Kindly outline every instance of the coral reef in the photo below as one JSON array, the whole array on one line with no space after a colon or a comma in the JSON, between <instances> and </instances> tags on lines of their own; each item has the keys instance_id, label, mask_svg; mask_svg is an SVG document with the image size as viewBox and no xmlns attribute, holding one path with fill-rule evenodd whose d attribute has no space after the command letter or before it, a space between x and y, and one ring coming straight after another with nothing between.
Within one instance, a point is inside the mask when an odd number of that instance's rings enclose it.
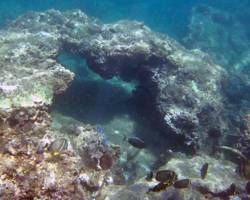
<instances>
[{"instance_id":1,"label":"coral reef","mask_svg":"<svg viewBox=\"0 0 250 200\"><path fill-rule=\"evenodd\" d=\"M64 92L72 81L74 77L73 73L66 69L56 62L55 57L59 52L60 48L58 45L59 36L47 34L44 32L33 34L26 32L21 33L19 32L16 33L7 31L1 31L0 48L1 88L1 108L9 108L13 105L23 107L33 107L44 105L51 105L53 94L58 94Z\"/></svg>"},{"instance_id":2,"label":"coral reef","mask_svg":"<svg viewBox=\"0 0 250 200\"><path fill-rule=\"evenodd\" d=\"M83 13L77 10L64 12L63 13L53 10L42 13L31 12L21 16L7 27L12 36L19 34L20 42L9 57L15 63L29 60L30 64L25 69L31 73L36 68L32 60L38 61L39 70L41 65L47 69L42 80L46 82L46 89L41 96L41 101L49 104L53 93L60 93L66 89L73 78L73 74L61 67L55 59L61 49L75 52L86 58L88 66L95 72L99 74L105 79L109 79L115 76L119 76L126 81L136 79L140 81L140 86L134 93L137 100L142 107L144 114L152 120L157 122L162 132L186 145L197 150L205 139L210 128L216 128L220 133L225 128L221 124L219 115L223 108L220 92L221 83L226 75L225 71L211 61L209 56L197 50L189 51L184 48L177 42L165 35L153 32L142 23L134 21L121 21L111 24L104 24L96 19L91 19ZM2 49L11 48L9 43L3 42ZM32 41L31 45L23 44L21 40ZM10 80L11 76L7 74L9 85L14 85ZM13 41L6 36L1 41ZM15 64L10 63L8 69L14 68ZM38 52L32 49L38 49L43 50ZM7 35L4 31L0 35ZM46 37L46 42L41 43ZM31 55L36 55L35 60ZM43 91L39 88L39 94ZM7 54L3 52L3 57ZM37 60L42 60L42 64Z\"/></svg>"},{"instance_id":3,"label":"coral reef","mask_svg":"<svg viewBox=\"0 0 250 200\"><path fill-rule=\"evenodd\" d=\"M7 199L43 199L47 198L54 199L58 199L66 197L71 198L80 194L77 188L78 183L77 179L79 171L77 166L78 161L77 157L68 153L62 154L58 158L53 158L49 152L42 152L38 150L43 143L38 138L35 131L30 132L26 134L20 130L11 129L7 129L1 133L1 168L0 172L1 182L1 188L4 193L0 198Z\"/></svg>"},{"instance_id":4,"label":"coral reef","mask_svg":"<svg viewBox=\"0 0 250 200\"><path fill-rule=\"evenodd\" d=\"M244 9L248 10L249 5L245 2L239 2L235 11L230 13L223 10L216 9L203 4L200 4L194 7L191 11L188 27L188 31L186 36L181 43L188 48L193 49L198 49L209 54L214 61L226 69L229 75L227 83L223 89L223 93L227 99L227 104L231 104L227 108L237 116L244 118L243 113L246 114L246 110L249 109L249 105L245 100L249 101L249 95L250 90L249 83L249 50L250 46L249 35L249 29L246 25L249 15L245 13ZM242 106L242 109L237 109Z\"/></svg>"},{"instance_id":5,"label":"coral reef","mask_svg":"<svg viewBox=\"0 0 250 200\"><path fill-rule=\"evenodd\" d=\"M67 133L74 150L82 159L82 165L86 171L91 170L89 171L94 171L109 170L113 173L109 175L112 177L112 183L120 185L121 184L125 184L125 178L122 172L122 168L119 165L119 159L121 152L119 146L114 145L108 140L106 135L99 132L93 127L89 125L83 126L70 125L62 128L61 131ZM107 177L107 172L106 175Z\"/></svg>"},{"instance_id":6,"label":"coral reef","mask_svg":"<svg viewBox=\"0 0 250 200\"><path fill-rule=\"evenodd\" d=\"M249 103L250 97L249 76L250 58L249 49L250 45L249 38L249 29L246 25L249 17L242 8L244 7L248 11L248 4L244 2L239 3L236 13L228 13L202 4L198 5L192 9L190 19L188 35L182 42L182 43L189 48L196 48L208 53L213 59L227 70L228 74L228 78L222 89L223 94L226 98L225 99L226 110L223 117L228 119L228 129L226 138L223 142L224 144L232 146L236 149L240 150L248 159L250 158L249 149L249 111L250 107ZM240 9L243 12L238 12Z\"/></svg>"},{"instance_id":7,"label":"coral reef","mask_svg":"<svg viewBox=\"0 0 250 200\"><path fill-rule=\"evenodd\" d=\"M100 130L89 125L70 125L57 130L51 130L51 119L49 115L49 107L52 103L53 95L63 93L71 84L74 74L58 63L57 58L62 50L76 53L87 60L88 67L96 73L100 74L103 79L109 79L117 75L126 82L136 78L140 83L133 94L143 114L158 125L162 137L167 138L172 144L167 148L172 148L176 144L188 153L190 148L192 153L202 147L202 143L211 135L218 137L222 135L226 124L220 116L224 108L220 91L222 82L226 76L226 72L212 62L208 55L197 50L190 51L184 48L177 42L165 35L153 32L142 23L134 21L121 21L111 24L104 24L98 20L90 18L78 10L62 12L51 10L42 13L30 12L21 16L0 32L0 94L1 152L0 156L1 196L7 199L33 198L42 199L91 199L103 195L117 185L125 184L125 177L118 161L121 152L119 147L111 144ZM129 190L144 190L148 186L143 183L131 186ZM110 183L115 185L107 188Z\"/></svg>"},{"instance_id":8,"label":"coral reef","mask_svg":"<svg viewBox=\"0 0 250 200\"><path fill-rule=\"evenodd\" d=\"M217 63L228 69L233 65L238 62L239 62L238 58L245 52L249 50L250 43L249 42L247 29L243 23L238 19L236 14L230 13L213 8L203 4L200 4L193 8L191 12L188 26L189 30L186 37L183 41L183 44L189 48L196 48L208 53L215 59Z\"/></svg>"},{"instance_id":9,"label":"coral reef","mask_svg":"<svg viewBox=\"0 0 250 200\"><path fill-rule=\"evenodd\" d=\"M44 130L38 130L35 128L25 132L19 128L14 129L6 127L1 133L1 137L0 141L1 145L0 157L1 161L0 168L0 173L1 199L80 199L88 199L99 195L102 189L106 187L109 183L116 184L124 184L125 180L118 162L120 152L119 147L112 144L95 131L94 127L87 125L70 128L68 127L63 129L70 131L69 135L58 131ZM65 148L60 150L59 154L52 154L50 146L56 144L54 143L64 137L64 141L67 141Z\"/></svg>"}]
</instances>

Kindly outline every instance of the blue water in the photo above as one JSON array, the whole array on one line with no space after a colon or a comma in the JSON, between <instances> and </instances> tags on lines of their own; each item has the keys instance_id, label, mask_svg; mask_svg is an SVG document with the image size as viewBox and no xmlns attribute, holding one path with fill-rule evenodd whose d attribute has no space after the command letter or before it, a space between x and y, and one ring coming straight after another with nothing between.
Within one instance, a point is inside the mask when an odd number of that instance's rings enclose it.
<instances>
[{"instance_id":1,"label":"blue water","mask_svg":"<svg viewBox=\"0 0 250 200\"><path fill-rule=\"evenodd\" d=\"M238 0L191 0L187 1L175 0L160 0L156 1L152 0L98 0L45 0L41 1L27 0L0 0L0 25L4 26L6 19L11 20L15 19L20 15L29 11L44 11L50 9L54 9L62 11L73 9L79 9L86 13L87 15L98 18L103 22L108 23L124 19L143 21L148 26L155 31L167 34L176 39L181 40L185 36L190 15L190 12L193 7L199 4L204 4L219 9L223 12L223 11L237 14L237 8L244 4L244 9L249 9L250 5L244 1ZM245 16L241 16L243 21L249 19Z\"/></svg>"}]
</instances>

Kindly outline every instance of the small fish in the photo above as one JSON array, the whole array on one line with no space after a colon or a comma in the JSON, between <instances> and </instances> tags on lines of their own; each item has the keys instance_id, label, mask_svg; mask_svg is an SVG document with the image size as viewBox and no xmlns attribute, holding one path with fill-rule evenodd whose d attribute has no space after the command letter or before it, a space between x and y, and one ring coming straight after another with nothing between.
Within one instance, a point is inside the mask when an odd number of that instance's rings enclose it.
<instances>
[{"instance_id":1,"label":"small fish","mask_svg":"<svg viewBox=\"0 0 250 200\"><path fill-rule=\"evenodd\" d=\"M153 176L153 172L151 170L147 175L145 179L148 181L152 181Z\"/></svg>"},{"instance_id":2,"label":"small fish","mask_svg":"<svg viewBox=\"0 0 250 200\"><path fill-rule=\"evenodd\" d=\"M183 180L179 180L175 182L174 182L173 186L176 188L180 189L183 188L187 188L191 183L192 182L188 179L181 179Z\"/></svg>"},{"instance_id":3,"label":"small fish","mask_svg":"<svg viewBox=\"0 0 250 200\"><path fill-rule=\"evenodd\" d=\"M235 171L236 173L240 175L243 179L247 181L248 180L250 180L250 163L248 162L246 163L244 163L240 165L238 165Z\"/></svg>"},{"instance_id":4,"label":"small fish","mask_svg":"<svg viewBox=\"0 0 250 200\"><path fill-rule=\"evenodd\" d=\"M207 163L206 163L202 166L201 171L201 178L204 179L206 178L209 164Z\"/></svg>"},{"instance_id":5,"label":"small fish","mask_svg":"<svg viewBox=\"0 0 250 200\"><path fill-rule=\"evenodd\" d=\"M234 195L237 189L237 188L236 184L232 183L228 189L226 191L228 195L229 196Z\"/></svg>"},{"instance_id":6,"label":"small fish","mask_svg":"<svg viewBox=\"0 0 250 200\"><path fill-rule=\"evenodd\" d=\"M165 183L161 182L154 187L149 189L147 193L152 192L158 192L162 190L164 190L168 187L172 185L169 183Z\"/></svg>"},{"instance_id":7,"label":"small fish","mask_svg":"<svg viewBox=\"0 0 250 200\"><path fill-rule=\"evenodd\" d=\"M147 144L143 141L140 139L136 137L127 138L125 134L124 137L123 141L127 140L125 141L127 141L133 146L137 148L142 149L147 147Z\"/></svg>"},{"instance_id":8,"label":"small fish","mask_svg":"<svg viewBox=\"0 0 250 200\"><path fill-rule=\"evenodd\" d=\"M161 170L163 171L158 171L156 175L156 180L160 182L172 182L177 181L178 178L176 173L174 171L170 170Z\"/></svg>"},{"instance_id":9,"label":"small fish","mask_svg":"<svg viewBox=\"0 0 250 200\"><path fill-rule=\"evenodd\" d=\"M229 188L223 191L217 193L213 193L211 194L215 197L219 197L223 199L230 199L227 197L234 195L237 189L236 185L233 183L232 183Z\"/></svg>"},{"instance_id":10,"label":"small fish","mask_svg":"<svg viewBox=\"0 0 250 200\"><path fill-rule=\"evenodd\" d=\"M63 138L58 138L60 139L57 139L51 143L48 149L53 155L57 155L62 151L66 149L67 149L68 145L68 141L67 140Z\"/></svg>"},{"instance_id":11,"label":"small fish","mask_svg":"<svg viewBox=\"0 0 250 200\"><path fill-rule=\"evenodd\" d=\"M103 155L102 157L101 155L100 161L100 165L103 170L105 170L110 169L113 163L113 160L111 156L107 155Z\"/></svg>"}]
</instances>

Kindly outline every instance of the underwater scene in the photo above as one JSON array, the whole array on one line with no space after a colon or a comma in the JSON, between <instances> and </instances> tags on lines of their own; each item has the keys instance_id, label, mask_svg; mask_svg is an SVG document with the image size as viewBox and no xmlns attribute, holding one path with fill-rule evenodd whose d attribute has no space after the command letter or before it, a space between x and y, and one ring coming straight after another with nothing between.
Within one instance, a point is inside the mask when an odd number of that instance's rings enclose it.
<instances>
[{"instance_id":1,"label":"underwater scene","mask_svg":"<svg viewBox=\"0 0 250 200\"><path fill-rule=\"evenodd\" d=\"M185 1L171 0L98 0L45 0L41 1L27 0L0 0L0 200L207 200L250 200L250 0L189 0Z\"/></svg>"}]
</instances>

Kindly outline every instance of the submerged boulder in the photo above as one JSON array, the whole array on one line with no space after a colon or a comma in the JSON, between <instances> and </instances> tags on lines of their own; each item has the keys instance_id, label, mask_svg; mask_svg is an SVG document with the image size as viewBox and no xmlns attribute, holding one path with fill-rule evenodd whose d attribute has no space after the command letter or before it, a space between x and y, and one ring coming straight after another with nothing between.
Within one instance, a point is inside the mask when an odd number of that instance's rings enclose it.
<instances>
[{"instance_id":1,"label":"submerged boulder","mask_svg":"<svg viewBox=\"0 0 250 200\"><path fill-rule=\"evenodd\" d=\"M21 198L58 198L58 197L79 199L91 197L95 198L110 183L117 185L126 183L123 172L118 163L120 149L108 141L91 126L68 126L59 131L51 130L51 118L49 114L49 107L52 103L53 95L65 92L73 80L74 74L58 63L57 57L62 50L75 52L87 60L88 66L96 73L100 74L103 79L109 79L117 75L126 82L136 78L140 82L133 94L142 113L157 125L162 134L169 142L186 150L188 146L193 150L200 148L208 136L219 137L223 132L225 122L221 116L224 108L220 91L226 73L221 67L214 64L208 55L197 50L190 51L182 47L179 43L165 35L153 32L142 23L134 21L121 21L111 24L104 24L96 19L90 18L78 10L62 12L51 10L42 13L30 12L21 16L10 24L6 29L0 31L0 119L1 149L0 156L1 160L0 169L2 195L10 199L15 195ZM131 190L147 190L145 183L137 186L131 186ZM53 146L48 149L47 145L60 145Z\"/></svg>"},{"instance_id":2,"label":"submerged boulder","mask_svg":"<svg viewBox=\"0 0 250 200\"><path fill-rule=\"evenodd\" d=\"M90 69L99 74L105 79L109 79L117 75L127 82L135 78L141 83L133 93L142 113L158 126L163 135L170 140L174 140L185 147L189 146L195 150L200 147L206 138L210 128L221 134L224 128L222 119L220 115L223 110L222 98L220 92L221 85L227 73L219 66L215 65L211 60L208 55L197 50L190 51L182 47L179 43L165 35L157 33L152 31L142 23L134 21L121 21L110 24L104 24L96 19L90 18L78 10L62 12L51 10L43 13L30 12L21 16L7 27L7 30L0 30L1 58L1 108L12 112L11 105L17 105L22 108L48 106L52 103L53 94L58 94L64 92L73 80L74 74L60 65L57 61L57 57L62 50L75 52L85 58Z\"/></svg>"}]
</instances>

